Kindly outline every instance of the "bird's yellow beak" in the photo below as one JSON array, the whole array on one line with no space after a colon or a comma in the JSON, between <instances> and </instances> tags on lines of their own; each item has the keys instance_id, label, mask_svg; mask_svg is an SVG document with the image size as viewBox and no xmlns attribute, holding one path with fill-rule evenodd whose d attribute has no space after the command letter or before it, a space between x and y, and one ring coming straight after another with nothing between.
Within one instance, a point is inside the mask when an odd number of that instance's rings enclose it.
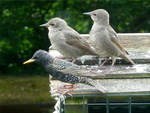
<instances>
[{"instance_id":1,"label":"bird's yellow beak","mask_svg":"<svg viewBox=\"0 0 150 113\"><path fill-rule=\"evenodd\" d=\"M35 61L34 59L30 59L26 61L22 64L26 64L31 63Z\"/></svg>"}]
</instances>

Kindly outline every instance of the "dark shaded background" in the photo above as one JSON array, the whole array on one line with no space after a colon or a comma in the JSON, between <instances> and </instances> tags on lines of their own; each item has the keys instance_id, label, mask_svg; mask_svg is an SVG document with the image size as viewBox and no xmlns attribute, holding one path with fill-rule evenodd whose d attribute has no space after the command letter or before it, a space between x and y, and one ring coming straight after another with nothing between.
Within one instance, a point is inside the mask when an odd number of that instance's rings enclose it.
<instances>
[{"instance_id":1,"label":"dark shaded background","mask_svg":"<svg viewBox=\"0 0 150 113\"><path fill-rule=\"evenodd\" d=\"M11 1L5 0L1 0L0 3L0 74L13 74L17 75L24 74L42 74L46 72L35 64L23 66L22 63L30 58L36 50L41 49L48 50L50 43L49 39L47 34L48 32L47 28L40 28L39 25L45 23L50 19L54 17L58 17L62 18L66 20L69 26L70 26L82 34L87 34L90 30L93 23L89 16L82 15L82 13L90 11L97 9L102 8L108 11L110 15L110 22L112 27L119 33L145 33L150 32L150 4L149 0L104 0L62 0L51 0L47 1L41 0L30 0L26 1L12 0Z\"/></svg>"}]
</instances>

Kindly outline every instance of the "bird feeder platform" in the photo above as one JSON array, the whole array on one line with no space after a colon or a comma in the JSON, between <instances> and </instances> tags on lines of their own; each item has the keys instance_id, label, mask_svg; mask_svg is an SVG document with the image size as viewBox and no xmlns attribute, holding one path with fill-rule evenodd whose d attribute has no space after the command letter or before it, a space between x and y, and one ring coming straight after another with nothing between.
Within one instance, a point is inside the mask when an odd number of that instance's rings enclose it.
<instances>
[{"instance_id":1,"label":"bird feeder platform","mask_svg":"<svg viewBox=\"0 0 150 113\"><path fill-rule=\"evenodd\" d=\"M99 75L93 76L91 77L96 81L97 81L104 87L108 90L108 92L104 94L102 93L98 90L93 87L87 85L79 84L75 85L76 89L70 92L73 96L82 96L97 95L118 94L150 94L150 33L128 33L124 34L118 34L118 39L119 37L120 42L123 46L129 53L129 57L137 64L133 66L123 60L118 58L116 63L114 67L114 71L110 73L105 72L109 70L111 64L111 60L103 67L107 69L95 70L95 71L99 73ZM104 58L93 56L83 56L79 58L78 58L76 62L75 63L82 66L83 67L89 69L93 69L93 72L94 68L98 67L99 64L104 61ZM67 90L69 89L61 88L63 89L58 89L58 87L65 85L69 85L68 83L64 83L60 81L56 80L50 76L49 78L50 80L50 90L51 96L55 97L59 96L60 92L62 92ZM55 50L51 50L50 48L49 52L52 56L57 57L55 56L60 56L62 55ZM89 36L88 34L86 35L81 35L82 37L87 39L88 40L89 40ZM67 59L65 60L69 60L71 59Z\"/></svg>"}]
</instances>

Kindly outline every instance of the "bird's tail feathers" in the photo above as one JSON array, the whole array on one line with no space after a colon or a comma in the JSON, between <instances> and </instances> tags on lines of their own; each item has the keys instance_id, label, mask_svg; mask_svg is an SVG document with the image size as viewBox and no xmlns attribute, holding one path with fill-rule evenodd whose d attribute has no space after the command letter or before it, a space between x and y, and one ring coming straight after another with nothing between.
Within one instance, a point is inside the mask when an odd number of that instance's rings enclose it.
<instances>
[{"instance_id":1,"label":"bird's tail feathers","mask_svg":"<svg viewBox=\"0 0 150 113\"><path fill-rule=\"evenodd\" d=\"M107 89L103 87L100 83L95 81L92 79L88 79L88 81L87 82L91 85L99 90L103 93L106 93L107 91Z\"/></svg>"},{"instance_id":2,"label":"bird's tail feathers","mask_svg":"<svg viewBox=\"0 0 150 113\"><path fill-rule=\"evenodd\" d=\"M122 58L126 61L131 63L132 65L136 65L135 64L127 55L121 55L121 59Z\"/></svg>"}]
</instances>

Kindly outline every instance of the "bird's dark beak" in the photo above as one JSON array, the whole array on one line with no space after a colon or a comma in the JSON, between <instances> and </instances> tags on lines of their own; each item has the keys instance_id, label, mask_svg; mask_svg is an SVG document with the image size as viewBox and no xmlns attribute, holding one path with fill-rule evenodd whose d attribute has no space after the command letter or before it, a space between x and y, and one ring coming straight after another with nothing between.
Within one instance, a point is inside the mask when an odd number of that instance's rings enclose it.
<instances>
[{"instance_id":1,"label":"bird's dark beak","mask_svg":"<svg viewBox=\"0 0 150 113\"><path fill-rule=\"evenodd\" d=\"M30 59L26 61L22 64L26 64L30 63L35 62L35 59Z\"/></svg>"},{"instance_id":2,"label":"bird's dark beak","mask_svg":"<svg viewBox=\"0 0 150 113\"><path fill-rule=\"evenodd\" d=\"M82 13L85 15L91 15L91 12L84 12L86 13Z\"/></svg>"},{"instance_id":3,"label":"bird's dark beak","mask_svg":"<svg viewBox=\"0 0 150 113\"><path fill-rule=\"evenodd\" d=\"M48 25L48 23L47 23L40 25L40 27L47 27Z\"/></svg>"}]
</instances>

